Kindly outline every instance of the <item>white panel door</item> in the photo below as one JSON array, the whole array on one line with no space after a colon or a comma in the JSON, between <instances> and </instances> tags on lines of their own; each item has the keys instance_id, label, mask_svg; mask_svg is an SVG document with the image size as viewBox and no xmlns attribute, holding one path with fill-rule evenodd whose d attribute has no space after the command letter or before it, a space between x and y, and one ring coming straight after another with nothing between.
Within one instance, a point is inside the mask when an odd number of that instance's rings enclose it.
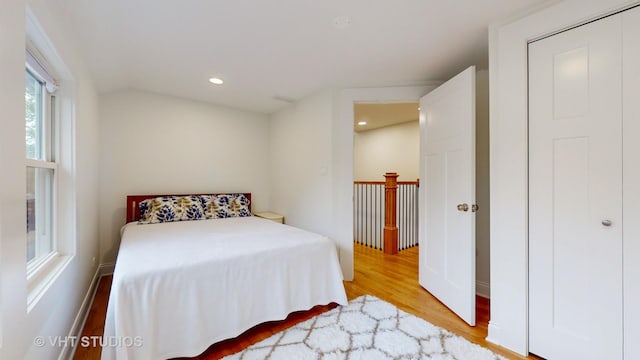
<instances>
[{"instance_id":1,"label":"white panel door","mask_svg":"<svg viewBox=\"0 0 640 360\"><path fill-rule=\"evenodd\" d=\"M622 120L621 17L617 14L529 44L529 351L548 359L622 359Z\"/></svg>"},{"instance_id":2,"label":"white panel door","mask_svg":"<svg viewBox=\"0 0 640 360\"><path fill-rule=\"evenodd\" d=\"M470 325L475 325L475 209L471 209L475 202L475 67L472 66L425 96L420 101L421 156L420 173L425 185L420 187L420 212L419 283Z\"/></svg>"},{"instance_id":3,"label":"white panel door","mask_svg":"<svg viewBox=\"0 0 640 360\"><path fill-rule=\"evenodd\" d=\"M623 130L623 162L623 211L624 233L623 271L624 303L624 359L640 359L640 208L640 70L640 7L623 12Z\"/></svg>"}]
</instances>

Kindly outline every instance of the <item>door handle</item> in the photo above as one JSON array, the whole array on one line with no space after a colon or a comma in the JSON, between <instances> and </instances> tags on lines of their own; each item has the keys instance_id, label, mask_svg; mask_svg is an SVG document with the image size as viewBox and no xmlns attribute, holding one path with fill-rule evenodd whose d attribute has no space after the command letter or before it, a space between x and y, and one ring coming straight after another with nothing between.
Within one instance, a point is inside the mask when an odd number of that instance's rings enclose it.
<instances>
[{"instance_id":1,"label":"door handle","mask_svg":"<svg viewBox=\"0 0 640 360\"><path fill-rule=\"evenodd\" d=\"M473 204L471 207L472 212L477 212L479 210L479 206L477 204Z\"/></svg>"},{"instance_id":2,"label":"door handle","mask_svg":"<svg viewBox=\"0 0 640 360\"><path fill-rule=\"evenodd\" d=\"M464 203L457 205L457 210L459 211L466 212L470 209L469 208L468 204Z\"/></svg>"},{"instance_id":3,"label":"door handle","mask_svg":"<svg viewBox=\"0 0 640 360\"><path fill-rule=\"evenodd\" d=\"M612 221L607 219L603 220L602 220L601 224L606 227L610 227L612 225Z\"/></svg>"}]
</instances>

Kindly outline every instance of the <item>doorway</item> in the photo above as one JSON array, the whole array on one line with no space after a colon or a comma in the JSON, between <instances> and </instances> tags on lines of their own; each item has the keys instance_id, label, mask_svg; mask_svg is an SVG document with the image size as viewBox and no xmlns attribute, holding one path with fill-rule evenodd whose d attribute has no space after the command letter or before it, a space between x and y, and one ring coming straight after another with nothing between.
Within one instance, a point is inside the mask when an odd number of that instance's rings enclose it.
<instances>
[{"instance_id":1,"label":"doorway","mask_svg":"<svg viewBox=\"0 0 640 360\"><path fill-rule=\"evenodd\" d=\"M489 75L487 70L482 70L476 73L477 90L476 107L476 149L476 199L481 208L476 217L476 253L476 293L480 296L488 299L490 295L489 274L489 266L490 262L489 253L489 172L489 107L488 84ZM349 126L350 130L343 129L351 134L352 140L356 135L355 124L357 124L354 109L356 104L387 103L399 103L416 102L425 94L436 88L436 84L431 86L390 88L366 89L354 89L343 91L341 103L342 123L337 125L343 127ZM344 276L348 279L352 278L353 273L348 273ZM353 262L353 251L347 261ZM355 150L351 149L343 149L342 153ZM488 301L482 300L483 305L488 306ZM352 211L351 218L353 218L353 207L348 207ZM421 186L428 186L428 184L421 184ZM355 164L351 164L355 168Z\"/></svg>"},{"instance_id":2,"label":"doorway","mask_svg":"<svg viewBox=\"0 0 640 360\"><path fill-rule=\"evenodd\" d=\"M418 245L418 191L420 131L418 120L419 116L419 104L415 102L400 102L370 103L360 102L354 104L354 243L389 253L394 253ZM385 212L391 209L385 206L385 173L393 173L399 175L395 180L398 186L395 192L396 206L395 218L399 244L393 249L386 249L383 241L385 222Z\"/></svg>"}]
</instances>

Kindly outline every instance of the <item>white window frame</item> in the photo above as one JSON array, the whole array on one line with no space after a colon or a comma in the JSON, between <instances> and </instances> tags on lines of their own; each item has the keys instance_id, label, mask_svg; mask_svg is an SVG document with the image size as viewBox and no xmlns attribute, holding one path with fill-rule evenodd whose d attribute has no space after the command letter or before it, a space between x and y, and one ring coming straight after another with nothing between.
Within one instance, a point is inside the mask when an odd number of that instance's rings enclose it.
<instances>
[{"instance_id":1,"label":"white window frame","mask_svg":"<svg viewBox=\"0 0 640 360\"><path fill-rule=\"evenodd\" d=\"M41 114L42 118L42 136L40 139L41 154L42 158L38 160L26 158L25 161L26 168L43 169L50 169L53 173L49 190L51 199L48 200L51 202L49 209L51 213L50 217L46 215L47 210L42 206L36 206L35 211L36 222L44 220L44 226L48 231L49 235L47 240L50 244L50 249L44 256L42 252L43 245L36 235L35 252L35 258L27 262L27 280L35 276L40 268L45 267L57 254L57 195L57 164L55 160L58 156L56 133L55 130L59 127L58 115L55 111L55 95L48 90L46 84L47 80L40 72L27 64L26 69L34 78L42 84ZM36 199L41 199L47 195L47 189L42 188L48 184L39 184L36 180ZM36 224L36 232L38 228Z\"/></svg>"},{"instance_id":2,"label":"white window frame","mask_svg":"<svg viewBox=\"0 0 640 360\"><path fill-rule=\"evenodd\" d=\"M26 10L26 47L36 58L48 78L44 79L50 92L54 92L56 102L46 104L47 112L54 114L54 121L50 139L54 142L51 162L42 162L26 159L25 164L38 165L38 167L54 167L53 196L53 233L52 252L38 261L27 266L27 313L33 311L47 291L67 268L76 253L76 197L75 180L76 176L75 153L75 131L76 123L75 114L76 90L74 77L31 10L27 5ZM32 68L32 72L37 75L42 72Z\"/></svg>"}]
</instances>

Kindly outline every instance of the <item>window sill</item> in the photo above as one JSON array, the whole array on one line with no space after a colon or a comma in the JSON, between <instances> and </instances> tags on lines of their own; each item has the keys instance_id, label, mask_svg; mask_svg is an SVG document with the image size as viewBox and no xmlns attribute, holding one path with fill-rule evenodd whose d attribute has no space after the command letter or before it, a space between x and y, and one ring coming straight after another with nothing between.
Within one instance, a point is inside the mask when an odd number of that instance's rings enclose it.
<instances>
[{"instance_id":1,"label":"window sill","mask_svg":"<svg viewBox=\"0 0 640 360\"><path fill-rule=\"evenodd\" d=\"M27 312L30 312L44 295L48 289L71 261L72 257L73 256L59 253L54 253L49 257L35 269L30 272L27 278L28 293L27 300Z\"/></svg>"}]
</instances>

